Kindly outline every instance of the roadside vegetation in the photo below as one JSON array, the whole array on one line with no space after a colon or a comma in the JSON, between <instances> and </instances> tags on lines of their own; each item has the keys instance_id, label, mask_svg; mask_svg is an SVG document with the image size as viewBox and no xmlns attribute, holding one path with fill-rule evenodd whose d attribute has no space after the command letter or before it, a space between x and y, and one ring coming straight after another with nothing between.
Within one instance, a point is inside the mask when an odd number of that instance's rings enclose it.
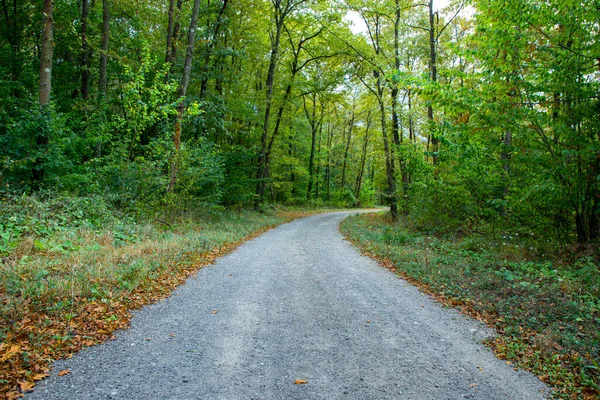
<instances>
[{"instance_id":1,"label":"roadside vegetation","mask_svg":"<svg viewBox=\"0 0 600 400\"><path fill-rule=\"evenodd\" d=\"M52 361L69 356L82 347L92 345L111 338L115 330L127 326L131 310L164 297L199 269L241 242L285 221L307 213L303 211L268 211L263 213L229 210L208 206L191 211L182 209L149 217L134 217L110 207L101 197L68 197L56 196L43 200L38 197L23 196L5 201L0 213L0 394L14 399L32 388L35 382L44 378Z\"/></svg>"},{"instance_id":2,"label":"roadside vegetation","mask_svg":"<svg viewBox=\"0 0 600 400\"><path fill-rule=\"evenodd\" d=\"M499 333L487 342L497 356L518 368L525 368L538 375L541 380L553 386L558 397L578 399L597 399L600 394L600 326L600 249L596 246L584 247L562 246L556 241L521 229L487 230L436 233L418 228L406 218L394 223L387 215L371 214L347 218L341 225L341 231L366 254L375 258L447 306L460 308L462 312L485 322Z\"/></svg>"}]
</instances>

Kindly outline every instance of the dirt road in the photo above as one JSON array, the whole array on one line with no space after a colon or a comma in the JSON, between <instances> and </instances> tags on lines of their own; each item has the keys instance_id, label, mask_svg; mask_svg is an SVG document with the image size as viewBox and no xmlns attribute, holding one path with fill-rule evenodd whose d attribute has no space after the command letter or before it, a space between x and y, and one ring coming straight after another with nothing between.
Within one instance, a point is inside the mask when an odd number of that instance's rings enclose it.
<instances>
[{"instance_id":1,"label":"dirt road","mask_svg":"<svg viewBox=\"0 0 600 400\"><path fill-rule=\"evenodd\" d=\"M51 377L40 384L26 399L383 399L542 399L548 391L538 379L524 372L516 372L478 342L489 333L482 325L436 303L402 280L370 259L362 256L338 234L338 223L350 213L333 213L309 217L281 226L242 246L213 265L202 270L166 300L136 312L131 328L118 334L116 340L85 350L72 359L56 363ZM58 378L57 372L69 368L70 374Z\"/></svg>"}]
</instances>

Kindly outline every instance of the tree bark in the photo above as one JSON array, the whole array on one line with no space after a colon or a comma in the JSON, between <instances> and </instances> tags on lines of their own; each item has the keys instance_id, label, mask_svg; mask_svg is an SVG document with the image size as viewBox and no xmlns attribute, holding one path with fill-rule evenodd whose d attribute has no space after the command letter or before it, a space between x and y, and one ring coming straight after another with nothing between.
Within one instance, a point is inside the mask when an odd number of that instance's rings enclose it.
<instances>
[{"instance_id":1,"label":"tree bark","mask_svg":"<svg viewBox=\"0 0 600 400\"><path fill-rule=\"evenodd\" d=\"M169 3L168 14L167 37L166 43L165 62L170 62L170 55L171 49L173 42L174 16L175 0L170 0Z\"/></svg>"},{"instance_id":2,"label":"tree bark","mask_svg":"<svg viewBox=\"0 0 600 400\"><path fill-rule=\"evenodd\" d=\"M347 165L347 161L350 147L352 138L355 119L355 113L353 109L352 111L351 118L349 122L349 130L344 153L342 169L341 188L344 189L345 187L346 171Z\"/></svg>"},{"instance_id":3,"label":"tree bark","mask_svg":"<svg viewBox=\"0 0 600 400\"><path fill-rule=\"evenodd\" d=\"M102 38L100 58L99 81L99 89L101 97L105 97L107 93L108 82L107 73L108 56L110 35L110 15L109 0L102 0L103 15L102 30Z\"/></svg>"},{"instance_id":4,"label":"tree bark","mask_svg":"<svg viewBox=\"0 0 600 400\"><path fill-rule=\"evenodd\" d=\"M355 189L356 207L359 208L361 207L361 194L362 184L367 155L369 142L369 133L371 122L371 113L369 112L367 116L367 123L365 133L365 137L359 170L357 176Z\"/></svg>"},{"instance_id":5,"label":"tree bark","mask_svg":"<svg viewBox=\"0 0 600 400\"><path fill-rule=\"evenodd\" d=\"M171 32L171 37L170 44L167 45L167 49L166 62L171 63L171 71L173 71L174 65L177 58L177 44L181 27L181 13L183 4L183 0L177 0L176 9L174 10L175 14L172 22L173 24L171 31L168 27L167 39L169 43L169 32Z\"/></svg>"},{"instance_id":6,"label":"tree bark","mask_svg":"<svg viewBox=\"0 0 600 400\"><path fill-rule=\"evenodd\" d=\"M393 151L390 147L387 130L386 115L384 99L384 90L381 77L378 71L375 75L377 82L378 103L380 108L381 124L382 133L384 145L384 151L386 163L386 173L388 188L388 195L390 207L390 213L393 221L396 221L398 217L397 201L395 179L395 164Z\"/></svg>"},{"instance_id":7,"label":"tree bark","mask_svg":"<svg viewBox=\"0 0 600 400\"><path fill-rule=\"evenodd\" d=\"M48 106L50 101L52 73L53 51L53 35L54 21L53 17L54 7L54 0L44 0L43 11L43 33L41 47L40 70L39 105L43 108Z\"/></svg>"},{"instance_id":8,"label":"tree bark","mask_svg":"<svg viewBox=\"0 0 600 400\"><path fill-rule=\"evenodd\" d=\"M399 89L397 83L394 83L391 90L392 112L392 123L393 139L396 151L398 156L398 160L402 182L403 192L403 198L406 199L408 195L409 185L409 178L405 161L401 151L401 147L403 140L403 135L400 129L400 122L398 108L398 101ZM400 69L399 33L400 17L400 7L399 0L395 0L394 38L394 51L395 67L398 72Z\"/></svg>"},{"instance_id":9,"label":"tree bark","mask_svg":"<svg viewBox=\"0 0 600 400\"><path fill-rule=\"evenodd\" d=\"M322 111L321 123L319 129L319 134L317 154L318 154L316 165L315 179L315 199L319 200L320 196L320 172L321 162L320 158L322 147L323 124L324 112L324 108Z\"/></svg>"},{"instance_id":10,"label":"tree bark","mask_svg":"<svg viewBox=\"0 0 600 400\"><path fill-rule=\"evenodd\" d=\"M316 148L317 134L319 127L320 123L316 121L317 98L316 93L313 93L312 115L310 114L306 106L306 100L304 100L304 107L305 113L311 125L311 149L309 159L309 178L306 198L310 201L312 196L314 173L314 164ZM322 124L323 111L321 111L321 122Z\"/></svg>"},{"instance_id":11,"label":"tree bark","mask_svg":"<svg viewBox=\"0 0 600 400\"><path fill-rule=\"evenodd\" d=\"M437 82L437 62L435 30L435 14L433 11L433 0L429 0L428 8L429 16L429 35L430 57L430 77L433 82ZM428 118L430 122L430 130L431 128L430 137L433 164L437 166L438 162L439 141L436 135L435 129L433 128L434 124L434 110L432 105L428 105Z\"/></svg>"},{"instance_id":12,"label":"tree bark","mask_svg":"<svg viewBox=\"0 0 600 400\"><path fill-rule=\"evenodd\" d=\"M44 119L44 126L37 130L35 138L37 153L32 172L32 187L37 191L40 187L45 175L45 152L49 143L49 138L48 134L49 128L46 124L49 122L52 73L53 55L53 37L54 21L53 17L54 9L54 4L53 0L44 0L43 7L43 33L41 46L40 69L39 104L42 116Z\"/></svg>"},{"instance_id":13,"label":"tree bark","mask_svg":"<svg viewBox=\"0 0 600 400\"><path fill-rule=\"evenodd\" d=\"M331 198L331 151L333 131L333 126L330 121L328 125L327 138L327 148L326 171L326 180L327 184L326 195L326 200L329 202Z\"/></svg>"},{"instance_id":14,"label":"tree bark","mask_svg":"<svg viewBox=\"0 0 600 400\"><path fill-rule=\"evenodd\" d=\"M91 74L91 48L88 42L88 33L89 11L89 0L82 0L82 22L81 39L82 43L81 66L81 94L83 99L86 100L89 98Z\"/></svg>"}]
</instances>

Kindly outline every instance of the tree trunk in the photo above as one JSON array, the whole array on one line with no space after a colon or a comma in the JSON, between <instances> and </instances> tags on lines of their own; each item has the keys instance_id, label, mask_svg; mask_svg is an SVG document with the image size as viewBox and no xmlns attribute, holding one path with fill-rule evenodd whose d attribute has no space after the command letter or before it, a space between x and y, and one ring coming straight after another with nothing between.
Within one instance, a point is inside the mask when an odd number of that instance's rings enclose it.
<instances>
[{"instance_id":1,"label":"tree trunk","mask_svg":"<svg viewBox=\"0 0 600 400\"><path fill-rule=\"evenodd\" d=\"M507 131L503 138L503 148L501 153L501 157L502 167L505 173L505 177L506 181L504 186L503 197L501 198L505 199L509 195L510 185L511 165L510 166L511 159L511 155L510 150L512 143L512 131ZM502 215L506 217L506 207L502 206Z\"/></svg>"},{"instance_id":2,"label":"tree trunk","mask_svg":"<svg viewBox=\"0 0 600 400\"><path fill-rule=\"evenodd\" d=\"M415 137L414 128L414 124L412 114L412 93L411 89L408 89L407 92L408 103L409 125L409 142L414 143L416 139Z\"/></svg>"},{"instance_id":3,"label":"tree trunk","mask_svg":"<svg viewBox=\"0 0 600 400\"><path fill-rule=\"evenodd\" d=\"M41 47L40 70L39 105L43 108L48 106L50 101L51 89L52 68L53 56L53 24L54 0L44 0L43 11L43 33Z\"/></svg>"},{"instance_id":4,"label":"tree trunk","mask_svg":"<svg viewBox=\"0 0 600 400\"><path fill-rule=\"evenodd\" d=\"M171 64L171 71L173 71L174 65L177 58L177 46L179 35L181 28L181 13L183 4L183 0L177 0L175 12L175 16L173 18L173 24L170 43L170 47L167 47L166 63L167 62ZM169 29L167 34L169 37ZM169 39L167 36L167 40Z\"/></svg>"},{"instance_id":5,"label":"tree trunk","mask_svg":"<svg viewBox=\"0 0 600 400\"><path fill-rule=\"evenodd\" d=\"M304 107L305 113L310 122L311 128L311 147L309 159L309 168L308 166L309 177L306 197L310 202L312 195L313 186L314 170L314 163L316 147L316 143L318 128L318 124L316 120L316 116L317 98L316 93L313 93L312 115L310 114L306 106L306 101L304 98Z\"/></svg>"},{"instance_id":6,"label":"tree trunk","mask_svg":"<svg viewBox=\"0 0 600 400\"><path fill-rule=\"evenodd\" d=\"M170 0L169 3L168 15L167 36L166 45L165 62L170 62L170 57L171 49L173 42L174 17L175 0Z\"/></svg>"},{"instance_id":7,"label":"tree trunk","mask_svg":"<svg viewBox=\"0 0 600 400\"><path fill-rule=\"evenodd\" d=\"M184 102L184 98L187 94L187 90L190 79L192 64L196 30L200 4L200 0L194 0L191 19L190 28L188 34L188 40L182 78L178 93L178 101L176 122L175 122L173 139L174 149L174 154L171 167L171 178L166 192L172 192L176 184L180 159L181 129L185 107Z\"/></svg>"},{"instance_id":8,"label":"tree trunk","mask_svg":"<svg viewBox=\"0 0 600 400\"><path fill-rule=\"evenodd\" d=\"M107 88L108 84L107 73L108 56L110 35L110 21L109 0L102 0L103 13L102 34L102 38L100 58L99 80L99 84L100 96L105 97L107 93Z\"/></svg>"},{"instance_id":9,"label":"tree trunk","mask_svg":"<svg viewBox=\"0 0 600 400\"><path fill-rule=\"evenodd\" d=\"M37 155L34 164L32 172L32 185L35 191L39 189L44 178L45 172L45 154L49 141L49 126L48 126L50 110L49 110L51 91L52 70L53 56L53 35L54 21L53 16L54 8L54 4L53 0L44 0L43 7L43 33L41 46L40 69L39 104L44 121L44 126L37 130L35 137Z\"/></svg>"},{"instance_id":10,"label":"tree trunk","mask_svg":"<svg viewBox=\"0 0 600 400\"><path fill-rule=\"evenodd\" d=\"M361 189L368 150L369 138L369 133L371 122L371 116L370 111L367 116L367 123L365 133L365 140L363 146L363 150L359 170L356 181L355 192L356 203L355 206L360 209L361 205Z\"/></svg>"},{"instance_id":11,"label":"tree trunk","mask_svg":"<svg viewBox=\"0 0 600 400\"><path fill-rule=\"evenodd\" d=\"M378 101L380 109L381 125L384 147L384 151L386 163L386 173L388 188L388 195L390 207L390 213L393 221L396 221L398 217L397 203L395 181L395 165L393 151L390 147L387 131L386 116L384 100L384 89L382 83L382 79L378 71L374 74L377 79L377 85Z\"/></svg>"},{"instance_id":12,"label":"tree trunk","mask_svg":"<svg viewBox=\"0 0 600 400\"><path fill-rule=\"evenodd\" d=\"M429 0L428 8L429 14L429 34L430 56L430 77L433 82L437 82L436 44L435 31L435 14L433 11L433 0ZM433 164L437 166L438 162L439 141L436 135L437 134L434 127L434 114L433 105L428 105L428 118L430 122L430 138Z\"/></svg>"},{"instance_id":13,"label":"tree trunk","mask_svg":"<svg viewBox=\"0 0 600 400\"><path fill-rule=\"evenodd\" d=\"M342 169L341 188L344 189L345 187L346 171L347 165L347 161L350 147L352 138L355 119L355 113L353 109L349 123L349 130L344 153Z\"/></svg>"},{"instance_id":14,"label":"tree trunk","mask_svg":"<svg viewBox=\"0 0 600 400\"><path fill-rule=\"evenodd\" d=\"M281 36L281 32L283 28L283 19L279 12L279 7L275 6L276 32L271 48L271 52L269 66L266 83L267 90L266 95L266 103L264 119L261 140L261 144L256 177L257 181L256 186L254 204L254 208L258 211L263 202L266 185L266 177L268 170L268 164L266 159L267 143L270 124L270 117L272 105L274 80L275 71L279 50Z\"/></svg>"},{"instance_id":15,"label":"tree trunk","mask_svg":"<svg viewBox=\"0 0 600 400\"><path fill-rule=\"evenodd\" d=\"M328 125L327 142L327 148L326 171L326 183L327 181L326 198L327 202L329 202L331 198L331 150L333 130L333 125L332 127L331 121Z\"/></svg>"},{"instance_id":16,"label":"tree trunk","mask_svg":"<svg viewBox=\"0 0 600 400\"><path fill-rule=\"evenodd\" d=\"M322 140L323 129L323 125L324 109L322 109L322 113L321 122L319 129L319 133L318 146L317 154L319 155L317 159L315 177L315 199L319 200L320 196L320 167L321 163L320 160Z\"/></svg>"},{"instance_id":17,"label":"tree trunk","mask_svg":"<svg viewBox=\"0 0 600 400\"><path fill-rule=\"evenodd\" d=\"M82 0L82 23L81 38L82 44L81 67L81 94L83 99L86 100L89 98L91 74L91 48L88 42L88 31L89 9L89 0Z\"/></svg>"}]
</instances>

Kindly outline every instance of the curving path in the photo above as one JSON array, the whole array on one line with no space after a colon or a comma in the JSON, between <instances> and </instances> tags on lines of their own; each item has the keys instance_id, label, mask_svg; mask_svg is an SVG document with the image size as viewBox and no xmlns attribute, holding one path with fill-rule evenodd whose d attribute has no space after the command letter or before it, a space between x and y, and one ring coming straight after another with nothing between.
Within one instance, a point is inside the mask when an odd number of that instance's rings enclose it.
<instances>
[{"instance_id":1,"label":"curving path","mask_svg":"<svg viewBox=\"0 0 600 400\"><path fill-rule=\"evenodd\" d=\"M543 399L549 391L538 379L527 373L515 371L478 342L490 332L479 323L435 303L416 289L370 259L362 256L343 239L337 230L339 222L351 213L331 213L309 217L283 225L243 245L211 266L203 269L166 300L136 312L130 329L120 332L116 340L84 350L72 359L56 363L51 377L41 383L26 399L386 399ZM57 377L57 371L71 368L72 374ZM306 380L307 384L294 384L297 379Z\"/></svg>"}]
</instances>

